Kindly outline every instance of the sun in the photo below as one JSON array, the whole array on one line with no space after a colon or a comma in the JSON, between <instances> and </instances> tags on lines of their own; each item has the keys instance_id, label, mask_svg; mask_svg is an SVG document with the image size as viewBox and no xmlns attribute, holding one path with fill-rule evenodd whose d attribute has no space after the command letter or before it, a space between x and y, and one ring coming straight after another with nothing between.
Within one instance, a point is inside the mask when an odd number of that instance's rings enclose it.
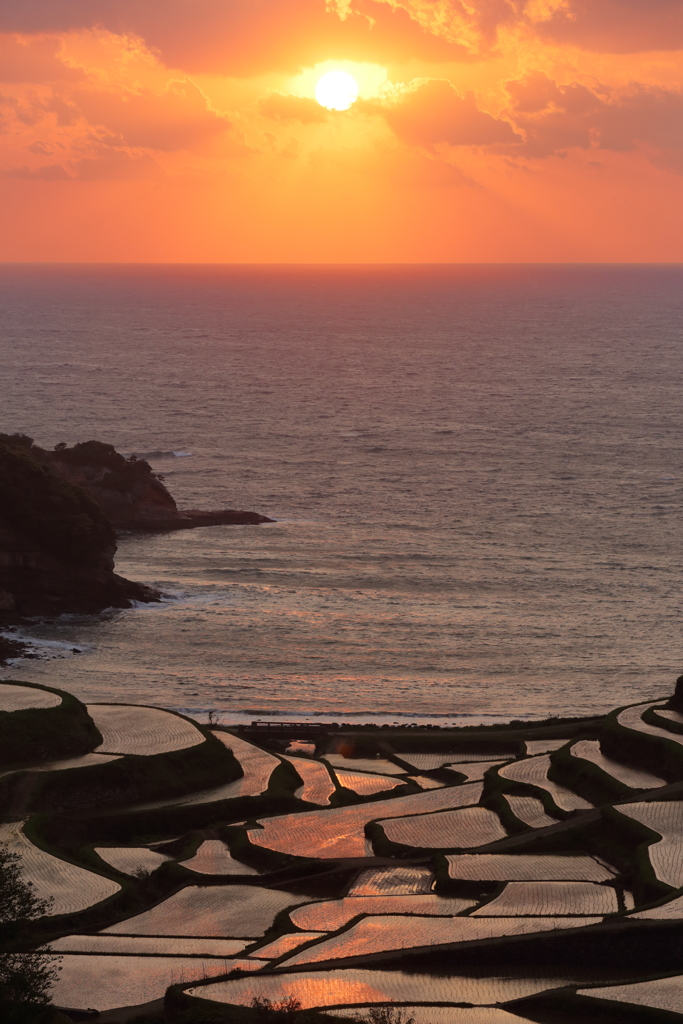
<instances>
[{"instance_id":1,"label":"sun","mask_svg":"<svg viewBox=\"0 0 683 1024\"><path fill-rule=\"evenodd\" d=\"M330 71L322 76L318 81L315 88L315 95L319 104L327 109L340 111L348 109L357 100L359 90L356 80L348 73L341 71Z\"/></svg>"}]
</instances>

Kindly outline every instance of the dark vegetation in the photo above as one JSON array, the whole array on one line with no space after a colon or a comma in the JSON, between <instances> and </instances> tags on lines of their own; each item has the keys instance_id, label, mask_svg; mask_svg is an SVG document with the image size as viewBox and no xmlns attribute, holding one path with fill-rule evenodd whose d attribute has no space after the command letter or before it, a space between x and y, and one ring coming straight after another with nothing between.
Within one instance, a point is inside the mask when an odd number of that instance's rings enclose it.
<instances>
[{"instance_id":1,"label":"dark vegetation","mask_svg":"<svg viewBox=\"0 0 683 1024\"><path fill-rule=\"evenodd\" d=\"M596 806L622 799L637 798L638 793L645 791L648 787L633 789L600 769L595 763L575 757L571 754L568 745L550 754L551 765L548 774L549 779L569 788Z\"/></svg>"},{"instance_id":2,"label":"dark vegetation","mask_svg":"<svg viewBox=\"0 0 683 1024\"><path fill-rule=\"evenodd\" d=\"M673 782L683 779L683 746L679 743L641 732L636 733L622 726L617 720L620 708L607 715L600 736L601 748L606 755L641 767L657 776ZM644 720L660 726L660 721L649 712L645 712Z\"/></svg>"},{"instance_id":3,"label":"dark vegetation","mask_svg":"<svg viewBox=\"0 0 683 1024\"><path fill-rule=\"evenodd\" d=\"M103 741L84 704L68 692L48 687L31 684L35 688L58 694L62 699L59 705L49 708L31 708L10 712L0 711L0 766L4 770L46 760L75 757L91 751ZM23 685L13 681L13 685Z\"/></svg>"},{"instance_id":4,"label":"dark vegetation","mask_svg":"<svg viewBox=\"0 0 683 1024\"><path fill-rule=\"evenodd\" d=\"M52 901L38 899L33 885L22 878L19 857L0 846L0 924L5 940L0 946L0 1016L4 1024L52 1024L56 1015L49 1005L52 987L56 981L60 957L17 951L30 920L49 913Z\"/></svg>"},{"instance_id":5,"label":"dark vegetation","mask_svg":"<svg viewBox=\"0 0 683 1024\"><path fill-rule=\"evenodd\" d=\"M206 790L235 780L242 775L242 769L230 750L208 733L204 742L195 746L153 755L126 755L102 764L89 766L87 770L74 768L37 775L25 807L30 812L53 811L62 812L91 810L180 797L192 792ZM22 779L15 777L14 786L21 786Z\"/></svg>"},{"instance_id":6,"label":"dark vegetation","mask_svg":"<svg viewBox=\"0 0 683 1024\"><path fill-rule=\"evenodd\" d=\"M513 1012L517 1012L525 1018L538 1024L676 1024L680 1024L680 1014L643 1006L634 1006L622 1003L618 1004L604 1000L577 994L571 989L562 989L512 1002L505 1007Z\"/></svg>"},{"instance_id":7,"label":"dark vegetation","mask_svg":"<svg viewBox=\"0 0 683 1024\"><path fill-rule=\"evenodd\" d=\"M266 998L254 997L250 1006L234 1005L223 1005L198 998L191 999L184 994L181 986L173 986L168 990L165 1002L165 1012L154 1016L134 1018L129 1024L164 1024L167 1020L177 1024L223 1024L227 1022L234 1024L333 1024L340 1019L319 1011L303 1009L301 1003L293 997L274 1002ZM378 1006L369 1009L366 1014L371 1024L415 1024L415 1018L402 1007L388 1006ZM356 1019L350 1014L343 1019L351 1023Z\"/></svg>"},{"instance_id":8,"label":"dark vegetation","mask_svg":"<svg viewBox=\"0 0 683 1024\"><path fill-rule=\"evenodd\" d=\"M41 458L31 439L24 436L0 434L0 520L4 520L20 533L30 538L41 549L61 561L82 564L101 557L105 552L111 556L117 547L113 529L96 504L81 488L75 487L55 475Z\"/></svg>"},{"instance_id":9,"label":"dark vegetation","mask_svg":"<svg viewBox=\"0 0 683 1024\"><path fill-rule=\"evenodd\" d=\"M100 479L102 487L123 492L135 490L137 486L151 479L163 479L152 471L150 464L145 460L132 455L127 458L117 452L113 446L99 441L93 440L75 444L71 449L62 443L55 446L53 458L73 467L84 467L97 466L102 472Z\"/></svg>"},{"instance_id":10,"label":"dark vegetation","mask_svg":"<svg viewBox=\"0 0 683 1024\"><path fill-rule=\"evenodd\" d=\"M274 1003L266 999L255 1000L250 1006L234 1005L225 1005L196 997L192 998L185 995L180 985L171 987L166 994L164 1012L154 1017L135 1018L129 1024L165 1024L170 1021L174 1024L339 1024L339 1018L316 1011L302 1009L300 1003L294 999L284 1000ZM385 1024L400 1024L396 1021Z\"/></svg>"}]
</instances>

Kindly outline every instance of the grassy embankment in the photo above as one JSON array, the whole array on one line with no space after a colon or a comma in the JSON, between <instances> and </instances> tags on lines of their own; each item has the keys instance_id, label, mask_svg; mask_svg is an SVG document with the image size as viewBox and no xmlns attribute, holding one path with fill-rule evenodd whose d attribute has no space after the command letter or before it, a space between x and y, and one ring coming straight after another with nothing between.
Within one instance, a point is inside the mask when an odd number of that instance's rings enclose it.
<instances>
[{"instance_id":1,"label":"grassy embankment","mask_svg":"<svg viewBox=\"0 0 683 1024\"><path fill-rule=\"evenodd\" d=\"M68 692L39 684L28 684L18 680L4 680L14 686L22 686L55 694L61 698L61 703L53 707L43 708L29 708L13 711L0 711L0 767L6 771L49 760L76 757L91 751L103 741L84 704Z\"/></svg>"},{"instance_id":2,"label":"grassy embankment","mask_svg":"<svg viewBox=\"0 0 683 1024\"><path fill-rule=\"evenodd\" d=\"M664 736L655 736L623 726L617 719L622 709L616 709L606 717L600 734L601 748L607 756L642 768L670 782L683 781L683 745ZM642 721L662 728L663 722L650 710L645 710ZM670 722L667 728L676 723ZM670 728L671 732L678 731Z\"/></svg>"}]
</instances>

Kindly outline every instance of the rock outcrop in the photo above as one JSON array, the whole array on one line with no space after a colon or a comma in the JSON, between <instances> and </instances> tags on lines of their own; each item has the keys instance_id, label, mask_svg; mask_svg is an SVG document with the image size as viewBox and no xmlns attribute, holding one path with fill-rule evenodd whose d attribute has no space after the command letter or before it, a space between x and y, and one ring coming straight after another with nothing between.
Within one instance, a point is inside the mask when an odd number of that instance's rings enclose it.
<instances>
[{"instance_id":1,"label":"rock outcrop","mask_svg":"<svg viewBox=\"0 0 683 1024\"><path fill-rule=\"evenodd\" d=\"M216 525L253 525L273 521L257 513L228 509L213 511L179 510L174 499L147 462L134 456L126 458L115 450L113 446L96 441L89 441L69 447L59 444L53 452L40 450L42 458L61 479L83 488L96 503L106 518L116 530L164 531Z\"/></svg>"},{"instance_id":2,"label":"rock outcrop","mask_svg":"<svg viewBox=\"0 0 683 1024\"><path fill-rule=\"evenodd\" d=\"M119 576L114 572L115 536L113 528L95 502L82 488L74 486L53 472L42 451L33 446L30 437L0 435L0 620L7 622L26 616L61 614L65 612L95 613L107 607L126 607L135 601L154 601L161 597L157 591Z\"/></svg>"},{"instance_id":3,"label":"rock outcrop","mask_svg":"<svg viewBox=\"0 0 683 1024\"><path fill-rule=\"evenodd\" d=\"M108 607L127 607L134 601L158 601L160 593L115 574L116 530L164 531L227 524L253 525L273 521L256 513L228 509L216 511L179 510L173 498L147 461L132 456L127 459L110 445L93 440L69 447L60 443L52 452L38 447L28 436L0 434L0 623L23 617L71 612L94 613Z\"/></svg>"}]
</instances>

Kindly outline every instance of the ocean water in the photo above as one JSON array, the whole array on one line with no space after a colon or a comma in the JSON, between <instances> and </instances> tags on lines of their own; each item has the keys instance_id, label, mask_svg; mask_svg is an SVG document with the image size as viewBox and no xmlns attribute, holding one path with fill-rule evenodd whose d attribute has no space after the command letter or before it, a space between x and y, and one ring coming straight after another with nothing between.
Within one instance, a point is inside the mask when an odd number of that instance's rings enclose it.
<instances>
[{"instance_id":1,"label":"ocean water","mask_svg":"<svg viewBox=\"0 0 683 1024\"><path fill-rule=\"evenodd\" d=\"M25 631L48 657L1 670L2 675L64 686L85 699L148 702L201 714L216 707L229 722L256 718L461 723L601 712L613 706L668 693L683 667L681 608L683 440L683 267L674 266L440 266L428 267L16 266L0 267L0 430L26 432L44 446L96 438L148 457L182 507L252 509L276 518L273 526L212 528L120 539L116 570L167 592L163 605L30 624Z\"/></svg>"}]
</instances>

